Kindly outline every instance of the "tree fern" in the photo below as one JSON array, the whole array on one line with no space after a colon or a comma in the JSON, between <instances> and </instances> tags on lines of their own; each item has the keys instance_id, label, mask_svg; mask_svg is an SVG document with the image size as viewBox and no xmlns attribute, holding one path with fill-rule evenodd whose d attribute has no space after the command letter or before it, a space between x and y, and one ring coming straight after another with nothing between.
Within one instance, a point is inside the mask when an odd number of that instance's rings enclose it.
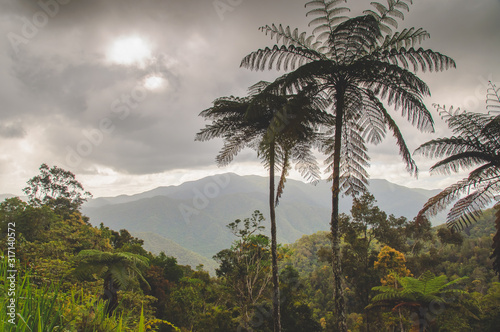
<instances>
[{"instance_id":1,"label":"tree fern","mask_svg":"<svg viewBox=\"0 0 500 332\"><path fill-rule=\"evenodd\" d=\"M445 208L454 201L458 199L448 214L447 221L448 226L455 230L459 230L476 221L481 214L481 210L499 199L497 196L500 192L500 142L498 134L500 130L500 123L496 115L468 112L450 107L447 111L446 107L437 105L441 116L452 130L454 136L432 140L421 145L415 152L431 158L444 158L431 167L431 171L446 174L477 167L470 172L468 177L448 187L428 201L418 214L417 220L426 215L433 215ZM487 99L487 106L491 106L490 111L500 103L495 87L490 83Z\"/></svg>"},{"instance_id":2,"label":"tree fern","mask_svg":"<svg viewBox=\"0 0 500 332\"><path fill-rule=\"evenodd\" d=\"M90 250L81 250L75 258L77 266L74 272L77 276L83 279L90 279L94 276L104 279L104 284L103 297L109 301L108 312L111 313L117 305L118 298L116 293L117 289L122 289L127 287L131 281L136 278L149 288L149 285L142 275L142 271L149 266L148 259L139 255L127 252L104 252L92 249Z\"/></svg>"},{"instance_id":3,"label":"tree fern","mask_svg":"<svg viewBox=\"0 0 500 332\"><path fill-rule=\"evenodd\" d=\"M205 140L217 137L223 138L224 144L216 159L218 165L227 165L245 146L256 150L258 156L269 171L269 200L271 228L272 277L273 281L273 314L276 332L280 330L279 289L277 257L277 246L275 209L283 192L287 176L293 162L296 162L299 170L307 179L314 180L319 178L319 169L316 160L310 151L317 135L315 127L330 120L330 115L315 107L323 103L312 99L308 95L311 91L315 92L315 87L311 86L295 94L286 94L269 88L269 82L259 82L250 88L250 95L245 98L220 98L215 101L213 107L199 114L213 121L196 135L196 140ZM248 60L264 66L268 58L261 59L257 53L254 59ZM281 171L279 182L275 193L275 171ZM291 61L293 66L293 59L284 60L285 66ZM269 63L273 64L275 60L270 58ZM292 53L284 53L288 58ZM289 34L290 30L281 32ZM277 63L283 63L281 59Z\"/></svg>"},{"instance_id":4,"label":"tree fern","mask_svg":"<svg viewBox=\"0 0 500 332\"><path fill-rule=\"evenodd\" d=\"M320 145L327 157L327 169L333 182L332 189L332 217L331 221L333 261L336 309L340 324L339 329L343 332L347 330L339 264L338 203L341 189L348 194L357 194L366 189L368 160L366 152L366 142L379 144L389 130L396 138L400 153L410 173L417 174L417 167L396 124L383 105L384 101L393 108L421 131L433 131L433 119L423 102L423 98L429 95L429 87L415 75L415 71L439 71L455 67L455 62L445 55L418 46L430 36L425 30L412 28L394 32L399 20L404 19L404 12L409 11L410 0L388 0L386 5L376 2L371 3L374 9L365 11L363 16L348 18L349 9L345 6L346 0L317 0L307 2L309 25L312 29L311 36L298 30L273 24L260 29L276 41L276 45L254 51L242 59L241 66L252 70L283 69L287 72L270 84L266 89L278 93L299 93L307 87L314 86L331 100L331 104L323 108L332 112L333 120L329 124L328 137L322 139Z\"/></svg>"},{"instance_id":5,"label":"tree fern","mask_svg":"<svg viewBox=\"0 0 500 332\"><path fill-rule=\"evenodd\" d=\"M428 318L424 314L430 306L434 304L445 304L446 310L460 310L465 309L467 314L477 319L476 314L480 311L476 305L472 305L464 299L469 296L466 291L451 287L469 277L464 277L449 281L445 275L436 276L427 270L420 278L407 277L397 278L400 287L396 288L388 286L379 286L371 288L379 293L373 297L370 304L367 309L378 307L391 307L393 311L404 306L417 314L420 318L420 331L424 330L424 323ZM453 301L449 301L450 297Z\"/></svg>"}]
</instances>

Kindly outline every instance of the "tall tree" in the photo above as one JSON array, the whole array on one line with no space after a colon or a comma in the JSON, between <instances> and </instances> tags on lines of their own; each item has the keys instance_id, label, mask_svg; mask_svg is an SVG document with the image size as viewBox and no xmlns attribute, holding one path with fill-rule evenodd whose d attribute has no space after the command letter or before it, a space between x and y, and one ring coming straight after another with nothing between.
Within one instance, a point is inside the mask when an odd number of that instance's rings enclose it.
<instances>
[{"instance_id":1,"label":"tall tree","mask_svg":"<svg viewBox=\"0 0 500 332\"><path fill-rule=\"evenodd\" d=\"M279 308L279 288L277 254L277 235L275 209L283 192L287 175L294 161L299 171L306 179L314 181L319 178L319 168L311 150L312 146L318 135L315 130L317 125L331 121L331 116L320 110L328 103L322 98L311 99L309 95L318 93L311 87L307 87L297 94L280 94L264 91L270 83L266 82L259 82L250 88L250 95L245 98L227 97L219 98L214 102L214 106L204 111L200 115L213 121L196 135L196 140L203 141L219 137L224 138L224 145L216 159L219 166L223 166L229 164L240 150L246 147L254 148L265 166L269 171L269 202L271 229L271 240L273 293L273 305L274 327L275 331L281 331ZM281 171L279 182L276 189L275 182L275 170Z\"/></svg>"},{"instance_id":2,"label":"tall tree","mask_svg":"<svg viewBox=\"0 0 500 332\"><path fill-rule=\"evenodd\" d=\"M28 181L26 187L22 190L28 197L31 204L35 206L45 204L51 205L55 208L73 211L78 210L85 201L92 197L90 193L84 190L83 186L76 179L73 173L60 168L56 166L50 167L44 163L39 168L40 174L35 176Z\"/></svg>"},{"instance_id":3,"label":"tall tree","mask_svg":"<svg viewBox=\"0 0 500 332\"><path fill-rule=\"evenodd\" d=\"M496 272L500 274L500 203L498 199L500 192L500 96L498 87L491 83L487 95L487 113L477 113L462 111L451 107L447 110L445 106L436 105L441 116L453 132L454 136L432 140L421 145L415 152L431 158L444 158L431 167L431 172L447 174L465 169L474 168L466 178L446 188L441 192L428 200L417 216L417 220L421 219L428 215L433 215L447 207L456 200L447 217L447 225L453 231L457 231L476 221L481 214L481 210L493 202L497 202L495 206L497 210L496 226L497 230L494 240L492 258L494 258L493 266Z\"/></svg>"},{"instance_id":4,"label":"tall tree","mask_svg":"<svg viewBox=\"0 0 500 332\"><path fill-rule=\"evenodd\" d=\"M282 91L299 91L306 85L316 84L319 91L327 94L333 101L331 110L335 116L335 121L331 129L331 139L325 141L324 149L328 156L329 168L333 182L332 191L332 212L331 219L332 247L336 308L341 331L347 332L343 291L341 283L339 220L339 197L342 189L350 195L366 190L368 157L364 143L380 143L385 136L387 128L392 131L409 173L417 174L417 167L399 129L382 102L401 110L402 114L421 131L433 131L433 121L421 98L429 94L428 86L414 74L418 70L440 71L456 65L452 59L435 51L413 48L430 36L424 29L406 28L399 32L393 32L393 28L397 28L397 19L404 19L403 11L408 11L411 0L388 0L387 7L377 2L371 2L376 11L368 10L364 12L365 16L350 18L343 15L350 9L340 6L347 0L320 0L307 2L305 7L313 7L307 14L315 17L308 24L315 27L311 35L289 27L266 25L260 29L280 43L272 48L260 49L246 56L242 61L241 66L256 70L273 69L293 70L275 81L267 88Z\"/></svg>"},{"instance_id":5,"label":"tall tree","mask_svg":"<svg viewBox=\"0 0 500 332\"><path fill-rule=\"evenodd\" d=\"M270 256L270 252L269 237L259 233L265 228L261 224L264 219L263 215L258 211L254 211L251 218L239 219L231 223L227 226L238 239L234 242L230 249L225 249L219 252L213 257L221 265L216 270L217 276L222 278L232 289L237 302L242 311L241 316L241 325L247 331L251 331L252 310L265 294L269 282L272 278Z\"/></svg>"},{"instance_id":6,"label":"tall tree","mask_svg":"<svg viewBox=\"0 0 500 332\"><path fill-rule=\"evenodd\" d=\"M374 196L367 192L362 195L353 199L351 211L351 217L344 214L340 215L339 231L343 235L342 260L342 270L346 280L346 284L354 295L349 299L351 311L364 313L364 319L365 331L369 331L371 322L370 312L364 308L370 303L371 293L371 288L377 285L380 279L379 273L374 266L380 249L375 245L376 241L382 245L395 247L399 250L407 249L405 231L409 224L404 217L397 218L392 215L388 216L376 206Z\"/></svg>"}]
</instances>

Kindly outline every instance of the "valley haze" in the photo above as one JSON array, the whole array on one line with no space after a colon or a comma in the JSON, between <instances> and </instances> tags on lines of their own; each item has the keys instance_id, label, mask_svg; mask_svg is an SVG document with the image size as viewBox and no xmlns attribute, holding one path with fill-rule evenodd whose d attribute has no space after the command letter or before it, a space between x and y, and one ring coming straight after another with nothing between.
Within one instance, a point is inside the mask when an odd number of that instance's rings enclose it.
<instances>
[{"instance_id":1,"label":"valley haze","mask_svg":"<svg viewBox=\"0 0 500 332\"><path fill-rule=\"evenodd\" d=\"M268 178L254 175L240 176L233 173L225 173L183 183L182 185L161 187L138 194L95 198L84 204L82 209L84 214L90 217L90 222L97 227L101 223L115 230L126 229L136 236L145 240L145 248L155 253L165 251L167 255L177 256L180 264L202 264L213 267L212 256L219 251L229 247L235 238L225 226L235 220L250 217L253 211L260 210L265 218L265 233L269 234L268 205ZM331 182L322 181L314 185L295 180L287 180L284 192L277 209L278 243L292 243L304 235L328 230L331 211ZM376 205L386 213L413 219L426 201L440 191L410 188L394 184L386 180L372 179L369 185L369 190L377 200ZM351 197L341 197L341 212L349 213L352 201ZM433 220L433 224L442 224L445 218L441 215ZM179 256L190 258L189 262Z\"/></svg>"}]
</instances>

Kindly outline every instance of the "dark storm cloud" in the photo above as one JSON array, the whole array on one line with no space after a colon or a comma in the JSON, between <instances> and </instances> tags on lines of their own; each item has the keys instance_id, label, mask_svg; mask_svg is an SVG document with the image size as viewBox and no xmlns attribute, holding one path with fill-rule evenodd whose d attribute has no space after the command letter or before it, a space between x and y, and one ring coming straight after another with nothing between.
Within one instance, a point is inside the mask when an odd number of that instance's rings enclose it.
<instances>
[{"instance_id":1,"label":"dark storm cloud","mask_svg":"<svg viewBox=\"0 0 500 332\"><path fill-rule=\"evenodd\" d=\"M197 115L219 96L246 94L247 87L259 80L271 80L284 72L252 72L238 67L241 59L251 51L271 45L275 42L257 29L261 25L279 23L310 31L303 0L151 0L147 1L127 0L0 0L0 102L0 145L5 153L0 158L1 165L12 163L24 154L15 166L19 174L44 162L61 165L76 173L89 173L101 166L123 174L142 174L159 173L175 169L200 169L214 166L214 158L221 146L221 141L194 143L194 134L206 124ZM499 81L497 58L500 42L498 35L500 2L495 0L473 2L466 0L415 1L401 27L409 26L424 27L432 36L423 46L449 55L457 61L457 69L444 73L422 75L434 94L425 101L433 115L432 103L485 103L476 92L490 76ZM151 46L151 56L145 63L126 66L109 62L108 49L118 38L138 35ZM432 135L420 135L395 113L391 113L402 127L402 133L409 133L408 144L412 150ZM373 149L376 162L401 163L395 147L382 145ZM144 82L151 75L162 76L167 85L160 90L144 90ZM358 15L369 6L369 1L350 1L351 15ZM237 161L250 161L256 154L245 151ZM437 122L437 134L442 132L443 123ZM9 176L2 173L0 180Z\"/></svg>"}]
</instances>

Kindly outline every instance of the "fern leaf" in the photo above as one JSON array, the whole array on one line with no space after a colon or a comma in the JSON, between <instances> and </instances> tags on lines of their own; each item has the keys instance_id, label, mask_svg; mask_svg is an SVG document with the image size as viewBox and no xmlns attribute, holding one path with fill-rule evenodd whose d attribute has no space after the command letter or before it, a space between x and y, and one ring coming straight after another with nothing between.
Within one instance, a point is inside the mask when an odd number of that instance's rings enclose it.
<instances>
[{"instance_id":1,"label":"fern leaf","mask_svg":"<svg viewBox=\"0 0 500 332\"><path fill-rule=\"evenodd\" d=\"M308 26L316 26L313 31L313 35L319 33L323 39L325 35L332 34L337 24L339 24L347 19L345 16L339 16L342 14L350 11L350 9L346 7L338 7L342 3L346 3L346 0L338 0L328 1L322 0L324 1L311 1L305 4L306 7L317 7L309 10L306 14L306 16L312 15L315 16L319 16L309 22Z\"/></svg>"},{"instance_id":2,"label":"fern leaf","mask_svg":"<svg viewBox=\"0 0 500 332\"><path fill-rule=\"evenodd\" d=\"M423 48L415 49L412 47L407 50L403 47L398 50L394 49L381 52L380 57L381 60L400 62L404 67L402 68L408 69L408 66L398 60L403 57L410 61L413 66L413 71L418 71L420 69L425 72L429 66L430 71L443 71L443 70L456 67L454 60L440 53L429 50L424 50Z\"/></svg>"},{"instance_id":3,"label":"fern leaf","mask_svg":"<svg viewBox=\"0 0 500 332\"><path fill-rule=\"evenodd\" d=\"M490 80L489 85L489 87L487 91L487 97L486 104L487 104L486 108L490 115L500 115L500 88L497 88Z\"/></svg>"},{"instance_id":4,"label":"fern leaf","mask_svg":"<svg viewBox=\"0 0 500 332\"><path fill-rule=\"evenodd\" d=\"M403 9L407 11L408 12L409 12L409 8L408 4L403 1L399 1L393 5L395 6L393 7Z\"/></svg>"},{"instance_id":5,"label":"fern leaf","mask_svg":"<svg viewBox=\"0 0 500 332\"><path fill-rule=\"evenodd\" d=\"M374 17L379 21L382 19L382 16L372 10L366 10L362 12L364 13L364 14L373 16Z\"/></svg>"},{"instance_id":6,"label":"fern leaf","mask_svg":"<svg viewBox=\"0 0 500 332\"><path fill-rule=\"evenodd\" d=\"M380 14L380 16L384 16L389 10L388 8L381 4L377 2L372 2L370 3L373 7L377 8L376 9Z\"/></svg>"},{"instance_id":7,"label":"fern leaf","mask_svg":"<svg viewBox=\"0 0 500 332\"><path fill-rule=\"evenodd\" d=\"M383 18L379 21L382 23L386 23L396 28L398 27L398 24L396 20L390 17L387 16Z\"/></svg>"},{"instance_id":8,"label":"fern leaf","mask_svg":"<svg viewBox=\"0 0 500 332\"><path fill-rule=\"evenodd\" d=\"M402 20L404 20L404 14L400 11L396 9L394 9L390 10L387 14L393 16L394 16ZM395 27L397 28L397 21Z\"/></svg>"}]
</instances>

